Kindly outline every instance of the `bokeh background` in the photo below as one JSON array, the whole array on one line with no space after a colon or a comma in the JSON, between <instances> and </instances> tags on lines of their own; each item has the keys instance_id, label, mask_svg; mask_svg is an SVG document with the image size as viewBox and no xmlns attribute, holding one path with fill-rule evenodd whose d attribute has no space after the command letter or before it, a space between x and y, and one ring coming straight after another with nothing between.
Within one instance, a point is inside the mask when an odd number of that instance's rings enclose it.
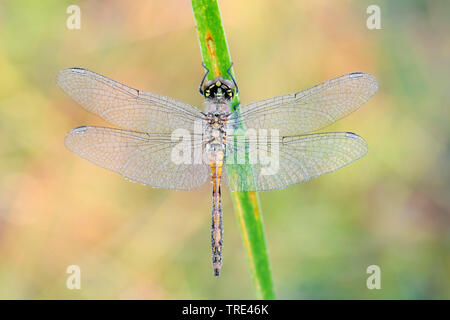
<instances>
[{"instance_id":1,"label":"bokeh background","mask_svg":"<svg viewBox=\"0 0 450 320\"><path fill-rule=\"evenodd\" d=\"M247 261L229 191L224 192L225 245L223 274L217 279L212 276L210 257L210 186L191 192L159 190L128 182L120 176L95 166L64 149L63 139L66 132L79 125L104 124L99 118L83 110L55 86L55 77L59 69L75 66L87 68L137 88L170 96L201 107L203 98L196 92L203 72L191 8L188 1L73 1L0 1L0 298L47 299L250 299L255 297ZM379 92L358 111L324 131L353 131L364 137L371 148L368 155L344 169L286 189L261 194L266 234L277 297L285 299L418 299L450 299L450 232L449 111L450 1L249 1L227 0L219 2L243 103L304 89L331 78L354 71L364 71L377 76L380 86ZM375 3L381 7L381 30L368 30L366 7ZM81 7L81 30L68 30L66 9L72 3ZM367 290L368 265L379 265L382 273L381 290ZM81 290L68 290L66 268L74 264L81 267Z\"/></svg>"}]
</instances>

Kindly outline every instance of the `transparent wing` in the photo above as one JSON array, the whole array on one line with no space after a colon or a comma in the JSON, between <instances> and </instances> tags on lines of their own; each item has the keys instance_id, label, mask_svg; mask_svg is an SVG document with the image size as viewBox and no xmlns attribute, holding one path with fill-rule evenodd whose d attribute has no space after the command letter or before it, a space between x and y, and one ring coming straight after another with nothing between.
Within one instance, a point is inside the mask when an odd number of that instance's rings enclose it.
<instances>
[{"instance_id":1,"label":"transparent wing","mask_svg":"<svg viewBox=\"0 0 450 320\"><path fill-rule=\"evenodd\" d=\"M325 133L280 137L277 141L272 141L268 138L269 143L261 143L250 138L246 138L245 144L250 146L253 142L254 147L248 146L244 148L238 148L230 142L226 155L227 166L225 179L232 191L242 192L251 191L266 191L284 188L339 169L364 156L369 151L366 142L359 136L353 133L341 132L343 133ZM252 164L251 157L258 160ZM238 159L246 159L245 164ZM261 157L261 151L265 156Z\"/></svg>"},{"instance_id":2,"label":"transparent wing","mask_svg":"<svg viewBox=\"0 0 450 320\"><path fill-rule=\"evenodd\" d=\"M135 89L122 84L91 71L79 68L69 68L59 72L56 82L59 87L70 97L89 111L98 115L108 122L126 129L148 132L171 132L179 127L192 130L195 120L204 118L203 114L195 107L171 98Z\"/></svg>"},{"instance_id":3,"label":"transparent wing","mask_svg":"<svg viewBox=\"0 0 450 320\"><path fill-rule=\"evenodd\" d=\"M171 160L172 151L178 142L171 141L170 135L162 134L150 134L119 129L102 127L91 127L77 127L66 134L65 144L71 151L95 164L120 174L129 180L156 188L161 188L183 190L188 190L200 187L204 184L210 174L205 164L178 164ZM201 138L193 138L189 141L192 148L201 144Z\"/></svg>"},{"instance_id":4,"label":"transparent wing","mask_svg":"<svg viewBox=\"0 0 450 320\"><path fill-rule=\"evenodd\" d=\"M376 78L369 74L361 73L358 72L345 75L328 81L306 90L272 98L249 104L245 106L241 107L241 115L234 114L230 116L230 124L234 125L242 123L247 128L260 129L258 128L271 129L278 129L281 135L293 135L312 132L321 129L346 116L357 109L367 101L378 90L378 84Z\"/></svg>"}]
</instances>

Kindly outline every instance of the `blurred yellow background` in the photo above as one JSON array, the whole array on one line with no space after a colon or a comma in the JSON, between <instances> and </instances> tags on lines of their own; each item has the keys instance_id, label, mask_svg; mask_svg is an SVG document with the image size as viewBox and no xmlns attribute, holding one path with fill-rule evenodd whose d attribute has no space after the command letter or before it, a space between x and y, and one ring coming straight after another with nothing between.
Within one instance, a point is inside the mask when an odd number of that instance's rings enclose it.
<instances>
[{"instance_id":1,"label":"blurred yellow background","mask_svg":"<svg viewBox=\"0 0 450 320\"><path fill-rule=\"evenodd\" d=\"M191 192L159 190L128 182L120 176L100 168L69 152L63 145L65 132L80 125L106 124L71 101L55 84L55 76L60 69L76 66L87 68L134 87L166 95L202 107L202 97L196 92L203 73L190 2L177 0L155 1L21 1L0 1L0 298L115 299L250 299L255 297L237 220L234 214L229 191L224 191L224 266L220 278L213 278L210 259L210 186ZM277 297L285 299L353 298L378 299L450 298L450 202L449 139L450 1L249 1L227 0L219 2L240 90L242 104L303 89L343 74L359 71L375 74L380 84L379 92L358 111L324 131L353 131L364 137L370 148L368 155L340 171L283 190L261 193L266 233ZM381 290L368 290L366 267L377 264L382 269ZM66 7L75 3L81 7L81 30L68 30ZM368 30L366 7L377 3L381 9L381 30ZM81 269L81 290L67 290L68 265L79 265Z\"/></svg>"}]
</instances>

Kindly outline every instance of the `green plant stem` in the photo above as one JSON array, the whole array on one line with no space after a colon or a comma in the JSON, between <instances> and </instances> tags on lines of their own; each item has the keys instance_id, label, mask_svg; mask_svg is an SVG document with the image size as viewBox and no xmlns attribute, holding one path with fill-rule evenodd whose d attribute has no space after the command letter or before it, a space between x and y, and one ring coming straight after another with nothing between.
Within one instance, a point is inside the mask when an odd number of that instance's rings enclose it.
<instances>
[{"instance_id":1,"label":"green plant stem","mask_svg":"<svg viewBox=\"0 0 450 320\"><path fill-rule=\"evenodd\" d=\"M249 259L250 269L255 286L256 292L257 299L274 299L274 293L270 266L263 225L262 214L260 207L258 194L254 192L232 192L232 196L235 209L241 229L244 245ZM227 72L231 65L231 60L218 5L216 0L191 0L195 22L197 30L203 62L210 71L208 75L208 81L220 75L229 79ZM239 98L237 94L232 103L232 108L239 112ZM233 170L233 168L227 165L227 170ZM233 69L231 72L234 75Z\"/></svg>"}]
</instances>

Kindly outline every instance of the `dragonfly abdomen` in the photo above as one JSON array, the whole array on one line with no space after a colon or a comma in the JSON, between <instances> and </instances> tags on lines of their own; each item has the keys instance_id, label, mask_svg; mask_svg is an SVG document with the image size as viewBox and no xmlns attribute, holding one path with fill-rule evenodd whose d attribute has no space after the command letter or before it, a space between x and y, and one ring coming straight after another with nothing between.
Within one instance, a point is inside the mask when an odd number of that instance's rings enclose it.
<instances>
[{"instance_id":1,"label":"dragonfly abdomen","mask_svg":"<svg viewBox=\"0 0 450 320\"><path fill-rule=\"evenodd\" d=\"M219 276L222 265L223 232L221 198L221 182L223 162L223 152L220 151L210 153L210 166L211 168L213 189L212 194L212 217L211 234L212 256L212 262L215 276Z\"/></svg>"}]
</instances>

